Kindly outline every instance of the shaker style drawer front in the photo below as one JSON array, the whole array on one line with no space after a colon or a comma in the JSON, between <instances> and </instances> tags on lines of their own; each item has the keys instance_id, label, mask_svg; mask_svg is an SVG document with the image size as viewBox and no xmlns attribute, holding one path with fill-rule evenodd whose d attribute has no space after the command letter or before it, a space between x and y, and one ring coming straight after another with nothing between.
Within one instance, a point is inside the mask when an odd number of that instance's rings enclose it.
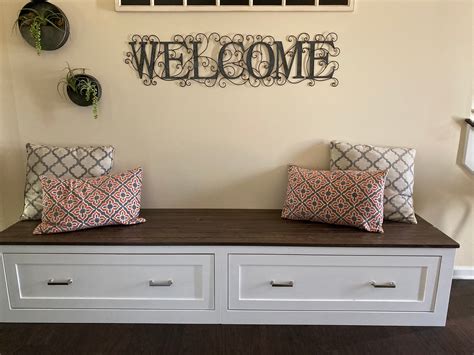
<instances>
[{"instance_id":1,"label":"shaker style drawer front","mask_svg":"<svg viewBox=\"0 0 474 355\"><path fill-rule=\"evenodd\" d=\"M214 308L214 256L209 254L172 255L168 254L145 255L127 254L114 255L106 254L4 254L4 260L11 307L16 308L73 309L111 308L120 309L208 310Z\"/></svg>"},{"instance_id":2,"label":"shaker style drawer front","mask_svg":"<svg viewBox=\"0 0 474 355\"><path fill-rule=\"evenodd\" d=\"M342 256L330 255L256 255L230 254L229 259L229 310L277 310L288 311L292 310L359 311L375 311L432 312L434 308L437 276L441 259L436 256L356 256L346 255Z\"/></svg>"}]
</instances>

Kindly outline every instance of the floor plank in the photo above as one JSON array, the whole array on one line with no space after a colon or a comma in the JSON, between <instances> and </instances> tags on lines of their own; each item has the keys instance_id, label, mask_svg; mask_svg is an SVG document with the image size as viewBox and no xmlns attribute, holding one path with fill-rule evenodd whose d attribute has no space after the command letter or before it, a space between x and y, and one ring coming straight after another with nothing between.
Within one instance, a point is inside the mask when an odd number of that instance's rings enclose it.
<instances>
[{"instance_id":1,"label":"floor plank","mask_svg":"<svg viewBox=\"0 0 474 355\"><path fill-rule=\"evenodd\" d=\"M196 325L143 325L121 324L0 324L0 354L58 354L62 355L85 354L141 354L186 355L190 354L247 355L361 354L474 354L474 281L454 281L452 291L447 326L442 328L436 327L364 327L342 326L278 326Z\"/></svg>"}]
</instances>

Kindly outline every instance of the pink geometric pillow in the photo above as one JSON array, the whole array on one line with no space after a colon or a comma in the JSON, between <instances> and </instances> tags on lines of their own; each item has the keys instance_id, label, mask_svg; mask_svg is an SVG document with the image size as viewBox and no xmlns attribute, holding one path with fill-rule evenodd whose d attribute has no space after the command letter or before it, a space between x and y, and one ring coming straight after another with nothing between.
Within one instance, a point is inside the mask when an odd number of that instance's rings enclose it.
<instances>
[{"instance_id":1,"label":"pink geometric pillow","mask_svg":"<svg viewBox=\"0 0 474 355\"><path fill-rule=\"evenodd\" d=\"M145 222L144 218L138 217L140 212L142 180L143 173L141 167L115 175L106 175L99 177L76 179L61 179L49 176L40 176L43 192L43 202L42 223L35 228L33 234L43 234L58 233L118 224L131 225Z\"/></svg>"},{"instance_id":2,"label":"pink geometric pillow","mask_svg":"<svg viewBox=\"0 0 474 355\"><path fill-rule=\"evenodd\" d=\"M306 169L295 166L289 166L287 195L281 218L297 220L305 220L324 223L352 226L371 232L378 232L383 233L382 225L383 221L383 201L386 171L319 171Z\"/></svg>"}]
</instances>

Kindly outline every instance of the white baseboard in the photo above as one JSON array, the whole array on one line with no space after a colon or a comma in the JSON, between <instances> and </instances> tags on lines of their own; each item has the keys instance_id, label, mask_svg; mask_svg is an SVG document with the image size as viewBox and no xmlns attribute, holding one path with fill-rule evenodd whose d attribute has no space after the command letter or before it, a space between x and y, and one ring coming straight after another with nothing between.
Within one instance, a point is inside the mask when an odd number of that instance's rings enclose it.
<instances>
[{"instance_id":1,"label":"white baseboard","mask_svg":"<svg viewBox=\"0 0 474 355\"><path fill-rule=\"evenodd\" d=\"M454 279L473 280L474 280L474 267L454 267L453 278Z\"/></svg>"}]
</instances>

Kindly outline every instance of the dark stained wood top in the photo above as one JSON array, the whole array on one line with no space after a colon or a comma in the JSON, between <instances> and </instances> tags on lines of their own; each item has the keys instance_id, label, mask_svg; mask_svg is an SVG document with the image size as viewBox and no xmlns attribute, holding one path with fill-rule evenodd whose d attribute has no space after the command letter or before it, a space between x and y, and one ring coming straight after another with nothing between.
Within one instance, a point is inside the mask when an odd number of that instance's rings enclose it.
<instances>
[{"instance_id":1,"label":"dark stained wood top","mask_svg":"<svg viewBox=\"0 0 474 355\"><path fill-rule=\"evenodd\" d=\"M33 235L32 232L38 221L27 221L19 222L0 233L0 245L241 245L264 246L303 246L344 247L411 247L458 248L459 244L418 216L418 224L414 225L391 222L384 222L385 234L369 233L354 228L316 223L284 220L280 218L281 210L188 209L155 209L142 211L142 216L148 219L146 223L133 226L112 226L74 232L46 235Z\"/></svg>"}]
</instances>

